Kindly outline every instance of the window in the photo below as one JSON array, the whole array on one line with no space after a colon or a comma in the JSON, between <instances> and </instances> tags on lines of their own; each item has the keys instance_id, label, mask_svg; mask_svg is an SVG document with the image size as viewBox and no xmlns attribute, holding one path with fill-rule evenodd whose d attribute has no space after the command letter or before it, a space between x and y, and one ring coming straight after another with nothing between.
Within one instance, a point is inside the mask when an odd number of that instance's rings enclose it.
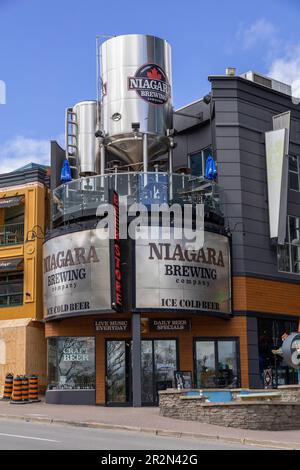
<instances>
[{"instance_id":1,"label":"window","mask_svg":"<svg viewBox=\"0 0 300 470\"><path fill-rule=\"evenodd\" d=\"M95 341L94 337L58 337L58 338L48 338L48 369L49 389L64 389L68 390L85 389L95 389Z\"/></svg>"},{"instance_id":2,"label":"window","mask_svg":"<svg viewBox=\"0 0 300 470\"><path fill-rule=\"evenodd\" d=\"M196 388L216 388L239 387L238 359L238 355L237 340L222 339L218 339L205 340L197 339L195 342L195 354Z\"/></svg>"},{"instance_id":3,"label":"window","mask_svg":"<svg viewBox=\"0 0 300 470\"><path fill-rule=\"evenodd\" d=\"M287 237L287 241L285 245L278 245L277 253L278 263L278 271L283 272L287 272L295 274L300 274L300 218L293 216L288 216Z\"/></svg>"},{"instance_id":4,"label":"window","mask_svg":"<svg viewBox=\"0 0 300 470\"><path fill-rule=\"evenodd\" d=\"M204 149L189 155L189 165L191 170L191 174L195 176L204 176L205 172L206 161L209 155L213 156L212 155L212 151L211 147L208 147Z\"/></svg>"},{"instance_id":5,"label":"window","mask_svg":"<svg viewBox=\"0 0 300 470\"><path fill-rule=\"evenodd\" d=\"M19 306L23 304L23 271L14 271L12 272L8 272L0 274L0 308Z\"/></svg>"},{"instance_id":6,"label":"window","mask_svg":"<svg viewBox=\"0 0 300 470\"><path fill-rule=\"evenodd\" d=\"M271 350L278 350L282 345L282 338L284 334L289 334L296 331L298 326L297 321L291 321L277 320L258 318L258 334L259 356L259 363L261 382L263 386L263 373L265 369L272 369L272 373L274 385L280 385L297 384L297 372L293 369L288 367L285 363L281 355L273 354Z\"/></svg>"},{"instance_id":7,"label":"window","mask_svg":"<svg viewBox=\"0 0 300 470\"><path fill-rule=\"evenodd\" d=\"M297 191L299 191L299 162L298 157L294 156L289 156L289 181L288 185L289 189Z\"/></svg>"}]
</instances>

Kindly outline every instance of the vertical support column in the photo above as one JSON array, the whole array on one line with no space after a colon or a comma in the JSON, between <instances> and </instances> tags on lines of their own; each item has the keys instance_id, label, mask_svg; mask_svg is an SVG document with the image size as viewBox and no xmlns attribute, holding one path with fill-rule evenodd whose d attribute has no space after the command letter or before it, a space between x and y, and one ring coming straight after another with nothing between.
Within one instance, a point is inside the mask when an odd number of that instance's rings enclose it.
<instances>
[{"instance_id":1,"label":"vertical support column","mask_svg":"<svg viewBox=\"0 0 300 470\"><path fill-rule=\"evenodd\" d=\"M145 132L143 135L143 162L144 180L144 186L148 185L147 184L147 180L148 164L148 136Z\"/></svg>"},{"instance_id":2,"label":"vertical support column","mask_svg":"<svg viewBox=\"0 0 300 470\"><path fill-rule=\"evenodd\" d=\"M141 407L141 329L140 314L134 313L132 316L132 375L133 397L133 407Z\"/></svg>"},{"instance_id":3,"label":"vertical support column","mask_svg":"<svg viewBox=\"0 0 300 470\"><path fill-rule=\"evenodd\" d=\"M105 147L103 143L104 142L101 142L100 147L100 174L103 175L104 175L105 169Z\"/></svg>"},{"instance_id":4,"label":"vertical support column","mask_svg":"<svg viewBox=\"0 0 300 470\"><path fill-rule=\"evenodd\" d=\"M105 181L105 176L104 178L105 170L105 147L102 139L100 143L100 163L101 187L102 188L104 189Z\"/></svg>"},{"instance_id":5,"label":"vertical support column","mask_svg":"<svg viewBox=\"0 0 300 470\"><path fill-rule=\"evenodd\" d=\"M168 153L169 167L169 200L170 202L173 198L173 150L171 146L170 145Z\"/></svg>"}]
</instances>

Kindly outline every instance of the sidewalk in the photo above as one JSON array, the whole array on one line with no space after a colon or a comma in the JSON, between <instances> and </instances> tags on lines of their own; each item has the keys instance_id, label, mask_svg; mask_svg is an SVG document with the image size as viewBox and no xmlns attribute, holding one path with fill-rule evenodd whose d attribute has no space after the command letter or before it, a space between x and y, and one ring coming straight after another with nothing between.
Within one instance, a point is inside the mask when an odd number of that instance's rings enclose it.
<instances>
[{"instance_id":1,"label":"sidewalk","mask_svg":"<svg viewBox=\"0 0 300 470\"><path fill-rule=\"evenodd\" d=\"M33 422L79 426L104 428L153 433L159 435L167 435L177 437L190 437L198 439L209 439L237 443L258 445L269 447L295 449L300 449L300 431L258 431L229 428L193 422L172 419L159 416L159 409L154 407L141 408L123 407L78 406L66 405L49 405L42 402L33 404L15 405L0 400L0 419L19 419Z\"/></svg>"}]
</instances>

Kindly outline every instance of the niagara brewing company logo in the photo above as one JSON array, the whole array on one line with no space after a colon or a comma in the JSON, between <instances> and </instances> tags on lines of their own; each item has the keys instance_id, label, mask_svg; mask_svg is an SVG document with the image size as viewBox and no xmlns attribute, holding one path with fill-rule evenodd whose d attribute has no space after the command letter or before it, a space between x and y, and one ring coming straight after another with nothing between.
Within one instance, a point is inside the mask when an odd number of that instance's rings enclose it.
<instances>
[{"instance_id":1,"label":"niagara brewing company logo","mask_svg":"<svg viewBox=\"0 0 300 470\"><path fill-rule=\"evenodd\" d=\"M139 68L136 73L134 77L128 77L128 89L136 91L139 96L143 99L150 103L158 105L162 105L166 103L170 98L171 94L171 88L166 75L163 69L159 66L155 64L146 64Z\"/></svg>"}]
</instances>

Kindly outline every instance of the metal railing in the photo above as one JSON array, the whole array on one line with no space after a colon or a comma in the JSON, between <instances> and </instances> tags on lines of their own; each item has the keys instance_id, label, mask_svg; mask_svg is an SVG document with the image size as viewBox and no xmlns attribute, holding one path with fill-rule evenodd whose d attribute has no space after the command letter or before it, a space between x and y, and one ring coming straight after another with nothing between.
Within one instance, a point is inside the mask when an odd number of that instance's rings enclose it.
<instances>
[{"instance_id":1,"label":"metal railing","mask_svg":"<svg viewBox=\"0 0 300 470\"><path fill-rule=\"evenodd\" d=\"M134 203L142 203L147 206L164 203L171 204L175 203L184 204L205 204L205 211L210 211L219 215L223 215L221 191L218 185L203 178L184 174L172 174L161 172L131 172L125 173L121 172L80 178L60 186L53 191L52 220L68 220L75 218L95 215L97 208L100 204L109 202L109 190L114 189L119 195L121 205L125 201L128 207Z\"/></svg>"},{"instance_id":2,"label":"metal railing","mask_svg":"<svg viewBox=\"0 0 300 470\"><path fill-rule=\"evenodd\" d=\"M24 223L14 223L16 224L12 224L0 225L0 246L11 245L19 244L24 242Z\"/></svg>"},{"instance_id":3,"label":"metal railing","mask_svg":"<svg viewBox=\"0 0 300 470\"><path fill-rule=\"evenodd\" d=\"M21 282L15 283L9 282L5 282L7 283L0 284L0 308L19 306L23 304L23 283Z\"/></svg>"}]
</instances>

